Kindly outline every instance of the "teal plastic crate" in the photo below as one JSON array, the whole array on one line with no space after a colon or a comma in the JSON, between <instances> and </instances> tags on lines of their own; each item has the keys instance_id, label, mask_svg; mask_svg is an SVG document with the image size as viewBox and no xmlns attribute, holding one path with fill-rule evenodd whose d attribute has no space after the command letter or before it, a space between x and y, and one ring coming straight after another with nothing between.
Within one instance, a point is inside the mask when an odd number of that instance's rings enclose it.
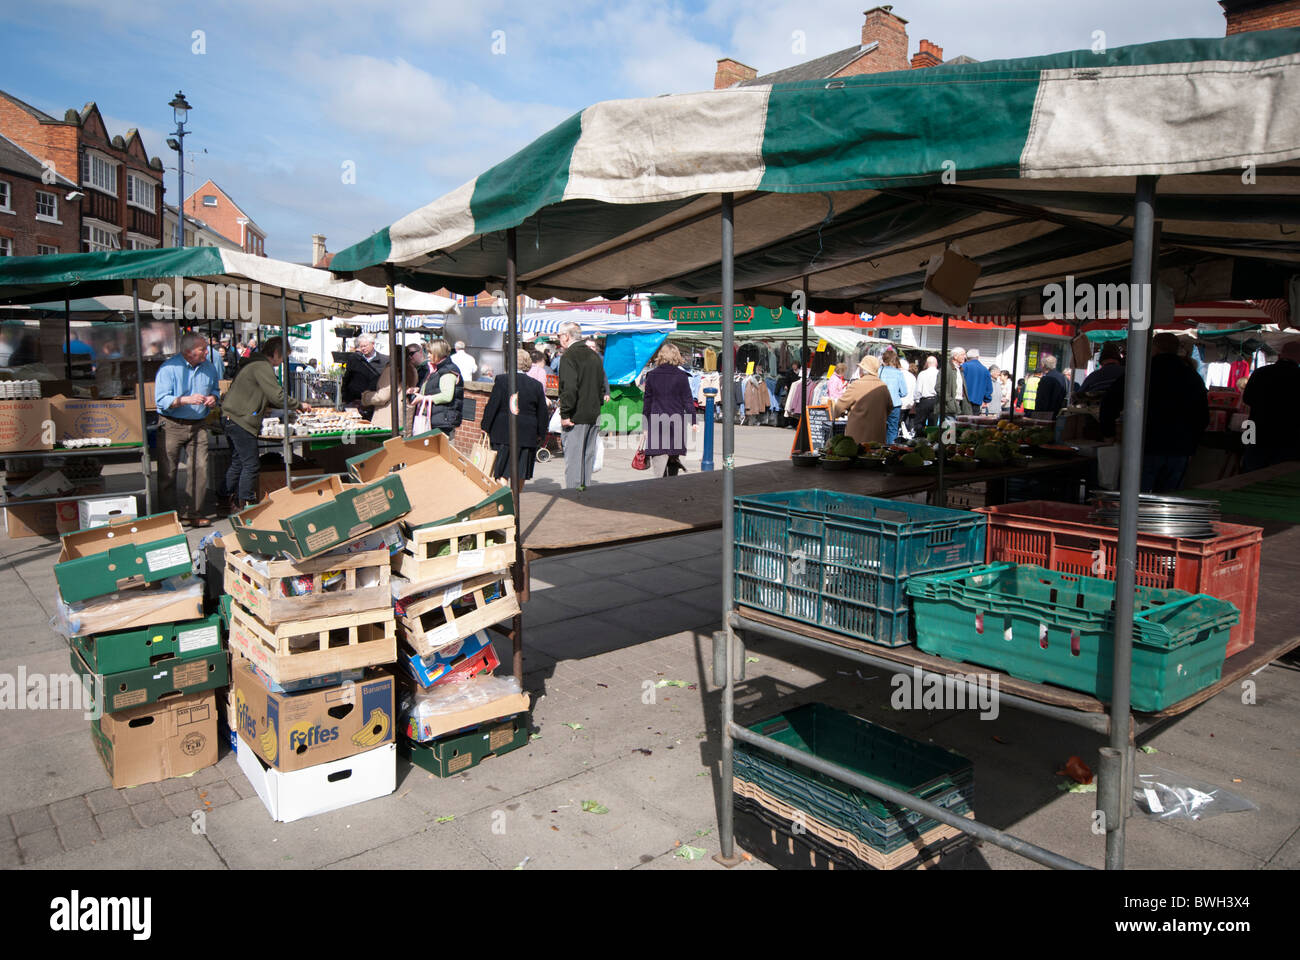
<instances>
[{"instance_id":1,"label":"teal plastic crate","mask_svg":"<svg viewBox=\"0 0 1300 960\"><path fill-rule=\"evenodd\" d=\"M984 558L985 520L980 514L820 490L805 490L740 497L735 499L735 595L737 603L880 645L897 646L911 642L911 619L906 587L907 579L915 574L968 567Z\"/></svg>"},{"instance_id":2,"label":"teal plastic crate","mask_svg":"<svg viewBox=\"0 0 1300 960\"><path fill-rule=\"evenodd\" d=\"M749 730L885 783L963 816L971 810L974 786L973 766L966 758L935 745L922 743L885 728L820 703L804 705L750 726ZM881 852L890 853L939 824L934 820L747 743L736 742L734 774L809 815L851 833Z\"/></svg>"},{"instance_id":3,"label":"teal plastic crate","mask_svg":"<svg viewBox=\"0 0 1300 960\"><path fill-rule=\"evenodd\" d=\"M1003 563L913 578L908 586L917 622L917 646L927 653L1002 670L1022 680L1054 684L1109 700L1113 674L1114 582L1050 571L1040 567ZM1235 606L1225 601L1184 591L1138 587L1135 598L1131 701L1134 710L1158 712L1219 680L1230 631L1240 616Z\"/></svg>"}]
</instances>

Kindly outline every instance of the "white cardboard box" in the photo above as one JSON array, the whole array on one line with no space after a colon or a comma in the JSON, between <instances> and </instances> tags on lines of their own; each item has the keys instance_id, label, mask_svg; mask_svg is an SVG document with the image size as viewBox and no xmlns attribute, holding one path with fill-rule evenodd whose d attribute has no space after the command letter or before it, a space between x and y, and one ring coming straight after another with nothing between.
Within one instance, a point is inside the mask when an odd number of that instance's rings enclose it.
<instances>
[{"instance_id":1,"label":"white cardboard box","mask_svg":"<svg viewBox=\"0 0 1300 960\"><path fill-rule=\"evenodd\" d=\"M77 505L79 529L86 529L107 524L113 520L137 518L137 500L133 495L122 497L104 497L79 501Z\"/></svg>"},{"instance_id":2,"label":"white cardboard box","mask_svg":"<svg viewBox=\"0 0 1300 960\"><path fill-rule=\"evenodd\" d=\"M392 743L354 756L317 765L289 773L283 773L268 767L241 736L236 750L237 762L275 821L291 822L391 794L396 788L396 744Z\"/></svg>"}]
</instances>

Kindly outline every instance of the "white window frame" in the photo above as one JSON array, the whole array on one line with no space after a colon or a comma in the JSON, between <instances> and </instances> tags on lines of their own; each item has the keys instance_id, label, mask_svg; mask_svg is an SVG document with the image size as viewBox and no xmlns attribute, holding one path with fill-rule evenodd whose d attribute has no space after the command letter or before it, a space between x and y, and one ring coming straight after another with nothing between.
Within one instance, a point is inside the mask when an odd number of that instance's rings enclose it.
<instances>
[{"instance_id":1,"label":"white window frame","mask_svg":"<svg viewBox=\"0 0 1300 960\"><path fill-rule=\"evenodd\" d=\"M214 207L214 208L218 206L218 199L216 195L203 195L201 206ZM207 203L208 199L212 199L212 203Z\"/></svg>"},{"instance_id":2,"label":"white window frame","mask_svg":"<svg viewBox=\"0 0 1300 960\"><path fill-rule=\"evenodd\" d=\"M128 170L127 177L127 204L144 210L151 213L156 213L156 182ZM139 196L142 191L147 198L147 202L142 201Z\"/></svg>"},{"instance_id":3,"label":"white window frame","mask_svg":"<svg viewBox=\"0 0 1300 960\"><path fill-rule=\"evenodd\" d=\"M59 247L55 245L43 244L37 244L37 255L59 255Z\"/></svg>"},{"instance_id":4,"label":"white window frame","mask_svg":"<svg viewBox=\"0 0 1300 960\"><path fill-rule=\"evenodd\" d=\"M122 249L120 240L121 228L116 228L111 225L95 219L83 219L82 225L84 230L90 232L90 238L82 238L81 243L90 247L89 252L113 251ZM107 238L111 238L113 243L104 243L93 238L97 230Z\"/></svg>"},{"instance_id":5,"label":"white window frame","mask_svg":"<svg viewBox=\"0 0 1300 960\"><path fill-rule=\"evenodd\" d=\"M0 236L0 256L13 256L13 242L11 238L3 236Z\"/></svg>"},{"instance_id":6,"label":"white window frame","mask_svg":"<svg viewBox=\"0 0 1300 960\"><path fill-rule=\"evenodd\" d=\"M159 247L158 241L154 238L133 232L128 231L127 236L127 245L126 249L155 249Z\"/></svg>"},{"instance_id":7,"label":"white window frame","mask_svg":"<svg viewBox=\"0 0 1300 960\"><path fill-rule=\"evenodd\" d=\"M57 193L38 189L35 192L35 209L36 209L35 220L56 224L61 224L59 217L59 206ZM40 203L42 195L51 198L53 205L53 215L40 213Z\"/></svg>"},{"instance_id":8,"label":"white window frame","mask_svg":"<svg viewBox=\"0 0 1300 960\"><path fill-rule=\"evenodd\" d=\"M13 195L12 182L7 180L0 180L0 186L4 186L4 191L3 204L0 204L0 212L13 213L12 204Z\"/></svg>"},{"instance_id":9,"label":"white window frame","mask_svg":"<svg viewBox=\"0 0 1300 960\"><path fill-rule=\"evenodd\" d=\"M83 153L81 180L83 186L92 188L116 198L118 194L117 187L117 169L119 163L95 151L87 150ZM112 173L108 180L112 186L107 186L95 180L96 166L97 162Z\"/></svg>"}]
</instances>

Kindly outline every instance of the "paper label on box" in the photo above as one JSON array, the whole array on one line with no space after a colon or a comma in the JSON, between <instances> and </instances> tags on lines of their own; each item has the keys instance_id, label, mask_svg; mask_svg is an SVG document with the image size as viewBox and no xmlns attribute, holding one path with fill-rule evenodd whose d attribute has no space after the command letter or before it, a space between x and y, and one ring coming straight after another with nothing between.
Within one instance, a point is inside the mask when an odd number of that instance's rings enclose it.
<instances>
[{"instance_id":1,"label":"paper label on box","mask_svg":"<svg viewBox=\"0 0 1300 960\"><path fill-rule=\"evenodd\" d=\"M485 562L485 550L479 549L460 552L458 555L457 566L458 570L469 568L479 568L483 566Z\"/></svg>"},{"instance_id":2,"label":"paper label on box","mask_svg":"<svg viewBox=\"0 0 1300 960\"><path fill-rule=\"evenodd\" d=\"M117 710L146 703L147 692L142 689L118 694L114 697L113 704L114 710Z\"/></svg>"},{"instance_id":3,"label":"paper label on box","mask_svg":"<svg viewBox=\"0 0 1300 960\"><path fill-rule=\"evenodd\" d=\"M172 674L174 686L179 689L200 684L206 680L209 673L207 660L200 660L189 663L178 665L173 669Z\"/></svg>"},{"instance_id":4,"label":"paper label on box","mask_svg":"<svg viewBox=\"0 0 1300 960\"><path fill-rule=\"evenodd\" d=\"M445 606L452 603L463 595L463 584L458 583L450 586L445 589L442 597L441 605Z\"/></svg>"},{"instance_id":5,"label":"paper label on box","mask_svg":"<svg viewBox=\"0 0 1300 960\"><path fill-rule=\"evenodd\" d=\"M339 538L336 527L327 527L314 534L309 535L306 539L306 544L308 551L314 552L323 548L337 541Z\"/></svg>"},{"instance_id":6,"label":"paper label on box","mask_svg":"<svg viewBox=\"0 0 1300 960\"><path fill-rule=\"evenodd\" d=\"M147 551L145 557L147 568L151 573L190 563L188 543L179 543L174 545Z\"/></svg>"},{"instance_id":7,"label":"paper label on box","mask_svg":"<svg viewBox=\"0 0 1300 960\"><path fill-rule=\"evenodd\" d=\"M490 750L495 751L501 747L509 744L513 738L515 733L513 724L506 723L496 727L490 731L489 738L489 746Z\"/></svg>"},{"instance_id":8,"label":"paper label on box","mask_svg":"<svg viewBox=\"0 0 1300 960\"><path fill-rule=\"evenodd\" d=\"M212 625L207 627L177 632L178 650L182 655L192 651L217 646L219 642L219 634L217 625Z\"/></svg>"},{"instance_id":9,"label":"paper label on box","mask_svg":"<svg viewBox=\"0 0 1300 960\"><path fill-rule=\"evenodd\" d=\"M448 623L443 625L425 636L430 646L435 648L445 646L458 640L459 638L456 626L452 623Z\"/></svg>"},{"instance_id":10,"label":"paper label on box","mask_svg":"<svg viewBox=\"0 0 1300 960\"><path fill-rule=\"evenodd\" d=\"M473 760L472 753L463 753L451 759L448 763L448 772L456 772L470 766Z\"/></svg>"},{"instance_id":11,"label":"paper label on box","mask_svg":"<svg viewBox=\"0 0 1300 960\"><path fill-rule=\"evenodd\" d=\"M353 503L356 514L360 520L367 521L388 511L390 505L387 492L383 486L379 486L373 489L355 496Z\"/></svg>"}]
</instances>

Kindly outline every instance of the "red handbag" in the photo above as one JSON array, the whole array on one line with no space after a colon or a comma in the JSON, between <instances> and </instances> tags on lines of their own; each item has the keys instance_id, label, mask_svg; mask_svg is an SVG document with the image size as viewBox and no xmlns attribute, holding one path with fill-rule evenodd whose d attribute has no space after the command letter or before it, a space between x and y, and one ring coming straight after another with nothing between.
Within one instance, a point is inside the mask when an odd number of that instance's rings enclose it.
<instances>
[{"instance_id":1,"label":"red handbag","mask_svg":"<svg viewBox=\"0 0 1300 960\"><path fill-rule=\"evenodd\" d=\"M649 460L645 451L645 442L643 437L633 458L631 465L633 469L641 471L649 469Z\"/></svg>"}]
</instances>

